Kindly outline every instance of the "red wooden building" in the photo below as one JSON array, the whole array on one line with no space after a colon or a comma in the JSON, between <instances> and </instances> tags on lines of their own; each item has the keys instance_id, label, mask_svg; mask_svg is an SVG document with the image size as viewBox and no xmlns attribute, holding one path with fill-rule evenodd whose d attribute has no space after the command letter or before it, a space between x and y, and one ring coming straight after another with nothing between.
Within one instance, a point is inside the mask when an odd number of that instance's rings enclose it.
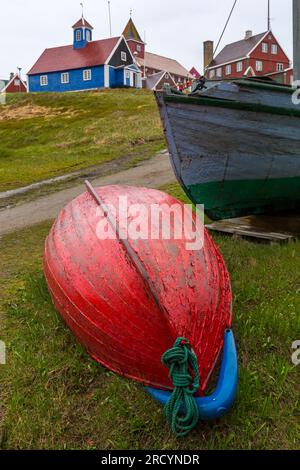
<instances>
[{"instance_id":1,"label":"red wooden building","mask_svg":"<svg viewBox=\"0 0 300 470\"><path fill-rule=\"evenodd\" d=\"M244 39L225 46L221 52L213 60L212 53L214 48L212 40L204 42L204 66L208 67L207 72L207 77L212 80L228 79L258 76L269 76L273 79L282 83L291 84L293 72L290 65L290 61L280 44L271 30L254 36L251 31L247 31Z\"/></svg>"},{"instance_id":2,"label":"red wooden building","mask_svg":"<svg viewBox=\"0 0 300 470\"><path fill-rule=\"evenodd\" d=\"M18 73L14 74L13 73L10 75L10 79L4 82L5 83L4 87L1 88L1 93L26 93L27 91L27 87L26 82L23 81L20 77Z\"/></svg>"},{"instance_id":3,"label":"red wooden building","mask_svg":"<svg viewBox=\"0 0 300 470\"><path fill-rule=\"evenodd\" d=\"M123 34L132 53L136 60L136 63L142 72L143 80L143 86L151 89L160 89L162 84L167 84L171 86L176 86L180 83L187 84L192 77L186 68L180 64L177 60L146 51L146 44L142 39L131 17L123 32ZM153 83L157 81L155 80L158 79L157 85L153 88Z\"/></svg>"}]
</instances>

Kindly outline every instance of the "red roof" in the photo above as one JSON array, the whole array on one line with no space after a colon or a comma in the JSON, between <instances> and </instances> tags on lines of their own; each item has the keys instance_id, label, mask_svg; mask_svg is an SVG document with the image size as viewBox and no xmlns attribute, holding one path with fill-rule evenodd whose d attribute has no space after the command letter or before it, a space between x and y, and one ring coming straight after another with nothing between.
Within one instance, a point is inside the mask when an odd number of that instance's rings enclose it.
<instances>
[{"instance_id":1,"label":"red roof","mask_svg":"<svg viewBox=\"0 0 300 470\"><path fill-rule=\"evenodd\" d=\"M257 35L252 36L248 39L241 40L230 44L224 47L224 48L215 58L211 65L212 66L222 65L223 64L232 62L238 59L246 57L259 43L268 32L265 32Z\"/></svg>"},{"instance_id":2,"label":"red roof","mask_svg":"<svg viewBox=\"0 0 300 470\"><path fill-rule=\"evenodd\" d=\"M73 45L71 45L46 49L35 64L28 73L29 75L76 69L101 65L105 63L120 39L119 37L116 37L107 39L90 42L84 48L78 49L74 49Z\"/></svg>"},{"instance_id":3,"label":"red roof","mask_svg":"<svg viewBox=\"0 0 300 470\"><path fill-rule=\"evenodd\" d=\"M73 26L73 29L82 27L86 27L92 29L93 29L93 28L89 22L87 21L82 17L81 19L76 22Z\"/></svg>"}]
</instances>

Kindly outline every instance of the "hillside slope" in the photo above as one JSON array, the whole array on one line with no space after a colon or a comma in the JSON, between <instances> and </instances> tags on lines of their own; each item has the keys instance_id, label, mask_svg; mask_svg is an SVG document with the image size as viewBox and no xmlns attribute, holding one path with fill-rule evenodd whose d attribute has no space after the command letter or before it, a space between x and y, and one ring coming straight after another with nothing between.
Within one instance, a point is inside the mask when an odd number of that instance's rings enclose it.
<instances>
[{"instance_id":1,"label":"hillside slope","mask_svg":"<svg viewBox=\"0 0 300 470\"><path fill-rule=\"evenodd\" d=\"M106 90L102 91L86 93L13 95L8 97L6 105L0 106L0 191L10 190L49 178L73 172L77 170L126 156L146 158L164 147L164 138L156 105L152 92L138 90Z\"/></svg>"}]
</instances>

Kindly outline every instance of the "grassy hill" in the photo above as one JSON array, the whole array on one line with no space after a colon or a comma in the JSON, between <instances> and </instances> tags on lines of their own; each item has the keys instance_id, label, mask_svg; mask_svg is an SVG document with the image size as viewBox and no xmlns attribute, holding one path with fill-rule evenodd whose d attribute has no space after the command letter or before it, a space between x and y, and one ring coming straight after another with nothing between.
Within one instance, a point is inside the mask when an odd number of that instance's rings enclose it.
<instances>
[{"instance_id":1,"label":"grassy hill","mask_svg":"<svg viewBox=\"0 0 300 470\"><path fill-rule=\"evenodd\" d=\"M107 90L103 91L86 93L10 95L5 106L0 106L0 191L12 189L53 177L73 172L77 170L126 156L146 158L165 146L161 125L155 101L152 92L137 90Z\"/></svg>"}]
</instances>

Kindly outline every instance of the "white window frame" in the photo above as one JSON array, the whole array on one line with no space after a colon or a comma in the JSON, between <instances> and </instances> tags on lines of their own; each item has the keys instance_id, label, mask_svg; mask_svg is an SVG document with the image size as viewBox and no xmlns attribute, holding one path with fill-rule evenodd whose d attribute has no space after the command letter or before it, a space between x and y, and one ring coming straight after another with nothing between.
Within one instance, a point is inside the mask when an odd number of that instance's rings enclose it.
<instances>
[{"instance_id":1,"label":"white window frame","mask_svg":"<svg viewBox=\"0 0 300 470\"><path fill-rule=\"evenodd\" d=\"M269 47L268 43L264 42L262 44L262 52L264 53L268 53L269 49Z\"/></svg>"},{"instance_id":2,"label":"white window frame","mask_svg":"<svg viewBox=\"0 0 300 470\"><path fill-rule=\"evenodd\" d=\"M127 62L127 53L123 51L121 51L121 61L126 62Z\"/></svg>"},{"instance_id":3,"label":"white window frame","mask_svg":"<svg viewBox=\"0 0 300 470\"><path fill-rule=\"evenodd\" d=\"M218 67L220 68L217 68L216 73L217 77L220 78L222 77L223 72L222 67Z\"/></svg>"},{"instance_id":4,"label":"white window frame","mask_svg":"<svg viewBox=\"0 0 300 470\"><path fill-rule=\"evenodd\" d=\"M225 72L226 76L231 75L232 71L232 67L231 64L227 64L229 65L226 65Z\"/></svg>"},{"instance_id":5,"label":"white window frame","mask_svg":"<svg viewBox=\"0 0 300 470\"><path fill-rule=\"evenodd\" d=\"M68 84L70 81L69 72L63 72L65 73L61 73L61 84Z\"/></svg>"},{"instance_id":6,"label":"white window frame","mask_svg":"<svg viewBox=\"0 0 300 470\"><path fill-rule=\"evenodd\" d=\"M213 69L211 70L210 71L210 79L213 79L215 76L215 70Z\"/></svg>"},{"instance_id":7,"label":"white window frame","mask_svg":"<svg viewBox=\"0 0 300 470\"><path fill-rule=\"evenodd\" d=\"M140 52L142 51L142 46L139 44L137 44L136 49L139 53Z\"/></svg>"},{"instance_id":8,"label":"white window frame","mask_svg":"<svg viewBox=\"0 0 300 470\"><path fill-rule=\"evenodd\" d=\"M86 32L86 38L87 42L91 42L91 36L92 38L91 34L91 30L87 29Z\"/></svg>"},{"instance_id":9,"label":"white window frame","mask_svg":"<svg viewBox=\"0 0 300 470\"><path fill-rule=\"evenodd\" d=\"M262 72L263 70L263 62L261 60L257 60L256 63L256 71L258 72Z\"/></svg>"},{"instance_id":10,"label":"white window frame","mask_svg":"<svg viewBox=\"0 0 300 470\"><path fill-rule=\"evenodd\" d=\"M236 71L238 72L242 72L243 70L243 61L239 61L238 63L237 61L236 67Z\"/></svg>"},{"instance_id":11,"label":"white window frame","mask_svg":"<svg viewBox=\"0 0 300 470\"><path fill-rule=\"evenodd\" d=\"M77 31L76 29L76 42L78 42L82 41L82 30L78 29Z\"/></svg>"},{"instance_id":12,"label":"white window frame","mask_svg":"<svg viewBox=\"0 0 300 470\"><path fill-rule=\"evenodd\" d=\"M83 71L83 81L91 81L92 79L92 70L90 69L86 69L84 70Z\"/></svg>"},{"instance_id":13,"label":"white window frame","mask_svg":"<svg viewBox=\"0 0 300 470\"><path fill-rule=\"evenodd\" d=\"M40 78L40 86L48 86L48 76L46 75L41 75Z\"/></svg>"},{"instance_id":14,"label":"white window frame","mask_svg":"<svg viewBox=\"0 0 300 470\"><path fill-rule=\"evenodd\" d=\"M284 70L284 64L282 63L277 63L276 68L277 72L283 72Z\"/></svg>"},{"instance_id":15,"label":"white window frame","mask_svg":"<svg viewBox=\"0 0 300 470\"><path fill-rule=\"evenodd\" d=\"M272 44L271 48L271 52L273 55L277 55L278 53L278 45L276 44Z\"/></svg>"}]
</instances>

